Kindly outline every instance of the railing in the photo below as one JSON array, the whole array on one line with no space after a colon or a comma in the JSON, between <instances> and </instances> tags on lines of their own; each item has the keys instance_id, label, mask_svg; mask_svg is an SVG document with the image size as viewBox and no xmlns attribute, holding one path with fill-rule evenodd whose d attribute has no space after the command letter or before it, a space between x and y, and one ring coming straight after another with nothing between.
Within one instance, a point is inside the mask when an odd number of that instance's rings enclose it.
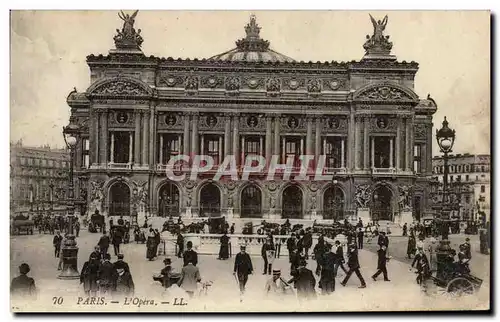
<instances>
[{"instance_id":1,"label":"railing","mask_svg":"<svg viewBox=\"0 0 500 322\"><path fill-rule=\"evenodd\" d=\"M325 169L325 174L345 174L347 173L347 169L344 167L345 168L340 168L328 167L326 168Z\"/></svg>"},{"instance_id":2,"label":"railing","mask_svg":"<svg viewBox=\"0 0 500 322\"><path fill-rule=\"evenodd\" d=\"M375 174L395 174L397 173L395 168L372 168L372 173Z\"/></svg>"},{"instance_id":3,"label":"railing","mask_svg":"<svg viewBox=\"0 0 500 322\"><path fill-rule=\"evenodd\" d=\"M132 164L130 163L108 163L108 168L111 169L129 170L132 168Z\"/></svg>"}]
</instances>

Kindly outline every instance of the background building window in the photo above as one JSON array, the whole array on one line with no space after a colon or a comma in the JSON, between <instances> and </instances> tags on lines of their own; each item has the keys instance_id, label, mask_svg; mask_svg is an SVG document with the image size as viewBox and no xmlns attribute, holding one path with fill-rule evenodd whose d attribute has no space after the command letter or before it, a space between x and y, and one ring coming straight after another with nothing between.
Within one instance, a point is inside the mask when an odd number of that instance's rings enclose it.
<instances>
[{"instance_id":1,"label":"background building window","mask_svg":"<svg viewBox=\"0 0 500 322\"><path fill-rule=\"evenodd\" d=\"M469 175L466 175L465 178L466 181L469 181Z\"/></svg>"},{"instance_id":2,"label":"background building window","mask_svg":"<svg viewBox=\"0 0 500 322\"><path fill-rule=\"evenodd\" d=\"M485 187L483 184L480 189L481 193L485 193Z\"/></svg>"},{"instance_id":3,"label":"background building window","mask_svg":"<svg viewBox=\"0 0 500 322\"><path fill-rule=\"evenodd\" d=\"M414 148L414 172L417 173L421 173L422 159L422 149L421 145L415 145Z\"/></svg>"}]
</instances>

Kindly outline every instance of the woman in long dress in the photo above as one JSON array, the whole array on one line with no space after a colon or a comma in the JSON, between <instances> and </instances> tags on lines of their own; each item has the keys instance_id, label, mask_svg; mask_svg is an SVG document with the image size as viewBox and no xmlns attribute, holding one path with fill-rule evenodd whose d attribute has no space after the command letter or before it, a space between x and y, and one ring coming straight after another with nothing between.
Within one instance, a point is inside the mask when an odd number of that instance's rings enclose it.
<instances>
[{"instance_id":1,"label":"woman in long dress","mask_svg":"<svg viewBox=\"0 0 500 322\"><path fill-rule=\"evenodd\" d=\"M156 254L155 252L157 248L156 247L156 241L154 229L150 228L146 244L147 252L146 256L148 260L152 261L156 256Z\"/></svg>"},{"instance_id":2,"label":"woman in long dress","mask_svg":"<svg viewBox=\"0 0 500 322\"><path fill-rule=\"evenodd\" d=\"M429 264L430 274L433 276L437 275L436 274L438 265L437 260L437 251L438 247L437 240L433 237L432 236L430 240L431 242L428 248L429 256Z\"/></svg>"},{"instance_id":3,"label":"woman in long dress","mask_svg":"<svg viewBox=\"0 0 500 322\"><path fill-rule=\"evenodd\" d=\"M411 259L411 256L416 254L416 241L415 236L413 233L413 231L410 231L410 235L408 239L407 254L408 259Z\"/></svg>"},{"instance_id":4,"label":"woman in long dress","mask_svg":"<svg viewBox=\"0 0 500 322\"><path fill-rule=\"evenodd\" d=\"M221 235L220 242L220 248L219 255L218 259L223 260L225 260L229 258L229 238L225 232L222 237Z\"/></svg>"}]
</instances>

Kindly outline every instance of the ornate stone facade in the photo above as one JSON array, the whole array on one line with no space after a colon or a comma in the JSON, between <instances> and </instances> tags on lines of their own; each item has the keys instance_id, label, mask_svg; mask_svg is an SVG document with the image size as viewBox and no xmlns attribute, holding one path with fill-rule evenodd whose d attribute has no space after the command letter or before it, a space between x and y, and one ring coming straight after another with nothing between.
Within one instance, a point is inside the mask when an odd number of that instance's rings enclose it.
<instances>
[{"instance_id":1,"label":"ornate stone facade","mask_svg":"<svg viewBox=\"0 0 500 322\"><path fill-rule=\"evenodd\" d=\"M239 217L284 218L328 218L340 208L343 215L355 217L357 208L376 208L382 205L391 218L400 211L415 206L411 186L418 184L422 189L418 190L420 214L427 210L427 180L431 173L432 117L437 105L419 99L412 87L418 68L417 62L398 62L391 56L387 38L381 36L387 22L374 23L376 30L365 46L370 54L378 54L377 60L366 55L361 61L313 63L297 62L270 49L270 43L260 39L258 26L253 16L246 28L247 37L239 41L231 55L223 54L207 59L180 59L149 57L140 52L131 53L119 45L106 56L88 56L87 61L90 68L93 82L84 93L72 92L68 99L73 119L81 125L80 143L77 147L76 163L79 176L89 179L87 199L90 211L99 209L106 213L180 214L186 216L225 215ZM326 171L334 176L330 181L315 180L312 172L308 180L285 180L279 176L268 181L265 173L252 174L246 181L212 180L215 171L195 178L173 183L166 176L166 163L175 155L210 154L220 164L226 155L235 155L239 168L247 154L259 154L269 160L273 154L284 160L289 154L288 147L293 145L296 153L316 156L326 155ZM81 161L84 141L89 140L90 165L85 168ZM299 174L292 171L292 179ZM186 170L180 166L175 171Z\"/></svg>"}]
</instances>

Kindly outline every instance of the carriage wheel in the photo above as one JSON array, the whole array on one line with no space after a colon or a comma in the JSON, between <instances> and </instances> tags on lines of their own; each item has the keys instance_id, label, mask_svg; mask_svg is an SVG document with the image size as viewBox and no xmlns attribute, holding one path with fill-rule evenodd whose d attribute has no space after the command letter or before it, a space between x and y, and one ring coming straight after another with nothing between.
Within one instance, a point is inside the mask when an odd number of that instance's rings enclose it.
<instances>
[{"instance_id":1,"label":"carriage wheel","mask_svg":"<svg viewBox=\"0 0 500 322\"><path fill-rule=\"evenodd\" d=\"M474 285L467 279L463 277L459 277L451 280L448 284L446 289L449 294L453 296L457 296L468 295L473 294L475 290Z\"/></svg>"}]
</instances>

